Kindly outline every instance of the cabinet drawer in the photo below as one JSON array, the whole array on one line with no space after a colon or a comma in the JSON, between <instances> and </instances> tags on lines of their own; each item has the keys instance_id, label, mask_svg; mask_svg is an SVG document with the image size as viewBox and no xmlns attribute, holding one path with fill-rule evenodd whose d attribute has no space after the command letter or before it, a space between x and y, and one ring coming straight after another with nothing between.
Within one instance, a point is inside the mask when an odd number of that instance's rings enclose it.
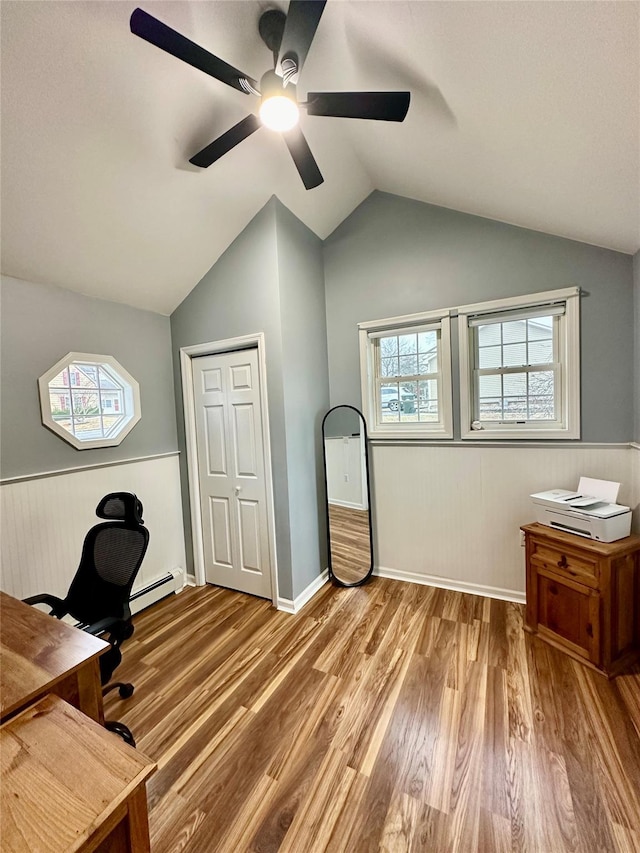
<instances>
[{"instance_id":1,"label":"cabinet drawer","mask_svg":"<svg viewBox=\"0 0 640 853\"><path fill-rule=\"evenodd\" d=\"M590 555L567 549L556 547L542 540L532 540L531 557L539 565L549 571L575 579L592 587L597 587L599 582L599 567L598 560L590 557Z\"/></svg>"}]
</instances>

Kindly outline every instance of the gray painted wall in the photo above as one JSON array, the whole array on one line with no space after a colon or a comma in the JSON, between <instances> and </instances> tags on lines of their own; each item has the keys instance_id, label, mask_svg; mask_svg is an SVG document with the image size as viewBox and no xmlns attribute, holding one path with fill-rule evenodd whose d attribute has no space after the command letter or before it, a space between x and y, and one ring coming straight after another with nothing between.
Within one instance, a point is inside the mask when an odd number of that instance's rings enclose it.
<instances>
[{"instance_id":1,"label":"gray painted wall","mask_svg":"<svg viewBox=\"0 0 640 853\"><path fill-rule=\"evenodd\" d=\"M640 444L640 250L633 256L634 320L634 399L635 403L634 420L634 441Z\"/></svg>"},{"instance_id":2,"label":"gray painted wall","mask_svg":"<svg viewBox=\"0 0 640 853\"><path fill-rule=\"evenodd\" d=\"M327 567L325 496L322 460L321 421L329 405L329 394L322 244L320 239L278 201L276 207L278 263L282 340L287 466L289 486L289 516L294 599Z\"/></svg>"},{"instance_id":3,"label":"gray painted wall","mask_svg":"<svg viewBox=\"0 0 640 853\"><path fill-rule=\"evenodd\" d=\"M279 596L293 600L326 566L326 534L318 500L323 487L319 450L319 423L328 403L328 382L325 314L321 242L274 197L267 203L172 315L171 322L179 445L185 447L179 348L264 331L265 340L278 567ZM182 458L183 496L189 571L193 571L186 463Z\"/></svg>"},{"instance_id":4,"label":"gray painted wall","mask_svg":"<svg viewBox=\"0 0 640 853\"><path fill-rule=\"evenodd\" d=\"M2 479L127 459L177 450L174 396L171 362L169 317L86 296L56 287L2 276L2 301L0 378L2 390L0 463ZM37 379L70 351L113 355L140 383L142 418L120 445L112 448L77 450L41 424Z\"/></svg>"},{"instance_id":5,"label":"gray painted wall","mask_svg":"<svg viewBox=\"0 0 640 853\"><path fill-rule=\"evenodd\" d=\"M581 301L582 377L582 440L592 442L628 442L633 434L633 295L632 258L626 255L375 191L325 240L324 251L330 388L332 405L347 403L360 407L361 402L357 322L577 285L586 293ZM459 423L454 425L459 438Z\"/></svg>"},{"instance_id":6,"label":"gray painted wall","mask_svg":"<svg viewBox=\"0 0 640 853\"><path fill-rule=\"evenodd\" d=\"M273 477L279 588L281 596L290 598L292 594L291 567L288 521L289 517L282 358L275 222L275 199L272 198L247 226L171 316L171 326L179 445L182 452L181 465L188 571L193 573L193 559L188 492L179 351L181 347L221 340L264 331L267 366L267 380Z\"/></svg>"}]
</instances>

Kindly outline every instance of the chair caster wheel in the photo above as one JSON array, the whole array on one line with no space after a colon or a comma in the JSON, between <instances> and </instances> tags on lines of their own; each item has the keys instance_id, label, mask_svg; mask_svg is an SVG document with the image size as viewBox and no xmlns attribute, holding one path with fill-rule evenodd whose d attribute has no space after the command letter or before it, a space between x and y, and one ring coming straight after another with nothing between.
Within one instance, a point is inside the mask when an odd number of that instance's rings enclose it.
<instances>
[{"instance_id":1,"label":"chair caster wheel","mask_svg":"<svg viewBox=\"0 0 640 853\"><path fill-rule=\"evenodd\" d=\"M120 698L125 699L129 698L133 695L134 691L134 685L130 683L126 683L119 687L119 694Z\"/></svg>"}]
</instances>

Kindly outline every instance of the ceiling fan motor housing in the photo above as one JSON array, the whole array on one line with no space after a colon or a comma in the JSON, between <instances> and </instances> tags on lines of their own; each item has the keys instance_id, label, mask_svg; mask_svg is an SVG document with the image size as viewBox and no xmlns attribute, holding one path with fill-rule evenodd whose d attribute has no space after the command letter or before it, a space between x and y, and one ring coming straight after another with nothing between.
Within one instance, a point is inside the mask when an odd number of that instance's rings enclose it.
<instances>
[{"instance_id":1,"label":"ceiling fan motor housing","mask_svg":"<svg viewBox=\"0 0 640 853\"><path fill-rule=\"evenodd\" d=\"M274 71L270 70L263 75L260 81L260 91L263 102L267 99L273 97L287 97L295 103L297 103L296 86L290 83L285 87L282 78L277 75Z\"/></svg>"},{"instance_id":2,"label":"ceiling fan motor housing","mask_svg":"<svg viewBox=\"0 0 640 853\"><path fill-rule=\"evenodd\" d=\"M280 10L273 9L265 12L260 17L258 26L260 35L267 47L275 54L279 52L282 40L286 19L285 13Z\"/></svg>"}]
</instances>

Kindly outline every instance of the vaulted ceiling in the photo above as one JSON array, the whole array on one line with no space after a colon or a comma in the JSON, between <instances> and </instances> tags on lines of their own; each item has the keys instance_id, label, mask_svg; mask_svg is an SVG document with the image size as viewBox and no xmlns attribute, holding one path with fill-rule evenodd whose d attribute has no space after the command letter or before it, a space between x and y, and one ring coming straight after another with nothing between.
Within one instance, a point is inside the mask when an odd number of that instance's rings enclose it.
<instances>
[{"instance_id":1,"label":"vaulted ceiling","mask_svg":"<svg viewBox=\"0 0 640 853\"><path fill-rule=\"evenodd\" d=\"M189 164L188 158L260 105L258 100L228 87L129 33L129 19L136 2L65 2L2 0L2 272L16 277L51 284L169 314L273 194L323 239L374 189L381 190L633 254L640 246L639 202L640 80L638 2L446 2L412 0L329 0L300 79L298 91L409 89L413 99L403 124L303 116L301 124L326 182L306 192L280 136L263 128L205 171ZM288 4L250 1L140 2L140 7L258 80L272 59L256 28L261 11Z\"/></svg>"}]
</instances>

